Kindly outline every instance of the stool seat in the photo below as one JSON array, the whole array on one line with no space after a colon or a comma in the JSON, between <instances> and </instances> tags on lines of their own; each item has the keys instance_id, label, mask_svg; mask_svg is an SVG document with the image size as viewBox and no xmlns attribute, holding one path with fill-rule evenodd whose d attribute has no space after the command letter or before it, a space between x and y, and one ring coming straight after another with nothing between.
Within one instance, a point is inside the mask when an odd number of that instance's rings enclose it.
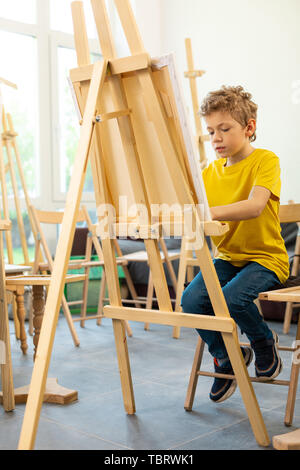
<instances>
[{"instance_id":1,"label":"stool seat","mask_svg":"<svg viewBox=\"0 0 300 470\"><path fill-rule=\"evenodd\" d=\"M37 285L46 286L50 285L51 279L51 275L39 275L27 276L13 276L6 278L6 287L8 288L12 286L24 286ZM66 276L65 281L67 283L77 282L86 280L84 275L69 275L71 276Z\"/></svg>"},{"instance_id":2,"label":"stool seat","mask_svg":"<svg viewBox=\"0 0 300 470\"><path fill-rule=\"evenodd\" d=\"M17 274L15 275L22 273L33 270L32 269L32 266L19 265L9 264L5 264L5 273L6 275Z\"/></svg>"}]
</instances>

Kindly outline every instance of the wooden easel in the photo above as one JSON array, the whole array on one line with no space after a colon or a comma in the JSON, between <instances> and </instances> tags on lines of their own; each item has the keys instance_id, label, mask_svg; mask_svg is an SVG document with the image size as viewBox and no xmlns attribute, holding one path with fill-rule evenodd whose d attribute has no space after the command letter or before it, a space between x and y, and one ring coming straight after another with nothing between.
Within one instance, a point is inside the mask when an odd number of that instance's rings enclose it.
<instances>
[{"instance_id":1,"label":"wooden easel","mask_svg":"<svg viewBox=\"0 0 300 470\"><path fill-rule=\"evenodd\" d=\"M1 131L0 136L0 184L2 192L2 205L3 217L5 220L9 220L9 211L7 191L6 180L6 168L4 162L4 157L3 148L5 145L5 135L4 137ZM10 229L9 231L5 231L5 237L8 263L12 265L14 264L12 237ZM15 302L13 302L12 307L15 329L15 335L18 340L20 337L20 327L19 322L17 317L16 308ZM1 119L0 128L4 123L5 117L5 113L3 99L1 90L0 86L0 121ZM5 79L0 78L0 85L3 84L12 88L17 89L17 86L13 83Z\"/></svg>"},{"instance_id":2,"label":"wooden easel","mask_svg":"<svg viewBox=\"0 0 300 470\"><path fill-rule=\"evenodd\" d=\"M71 73L79 104L83 117L79 144L67 199L66 209L50 286L18 449L32 449L34 445L62 295L69 256L75 229L74 222L78 211L89 156L92 166L99 224L104 223L99 211L103 204L112 204L116 211L116 219L107 221L106 227L113 236L125 228L132 230L144 240L160 311L122 307L113 239L103 235L102 246L110 300L110 305L104 308L105 316L112 318L125 408L128 414L136 413L124 321L129 320L192 328L200 328L218 331L222 333L254 434L260 445L267 446L270 442L260 410L252 387L239 345L236 325L230 315L205 241L203 228L210 235L210 227L222 234L228 228L217 222L211 222L196 151L186 118L185 109L181 98L172 55L152 62L145 50L128 0L114 0L132 55L125 58L117 58L105 4L105 0L91 0L104 59L90 66L86 30L81 2L74 2L72 6L74 22L76 51L85 58L80 67ZM154 203L178 204L182 210L186 204L192 222L197 229L201 239L193 241L197 258L205 279L216 317L177 313L173 311L157 243L158 236L171 226L171 234L184 224L177 217L164 219L160 214L153 218L151 210ZM131 203L139 203L148 209L146 220L139 214L130 218L119 212L118 197L125 194Z\"/></svg>"},{"instance_id":3,"label":"wooden easel","mask_svg":"<svg viewBox=\"0 0 300 470\"><path fill-rule=\"evenodd\" d=\"M11 357L10 338L8 317L6 293L4 264L2 231L6 231L10 229L11 225L10 221L0 219L0 324L1 356L4 352L5 357L1 357L0 357L3 398L3 404L5 411L12 411L15 407L12 364Z\"/></svg>"},{"instance_id":4,"label":"wooden easel","mask_svg":"<svg viewBox=\"0 0 300 470\"><path fill-rule=\"evenodd\" d=\"M7 190L5 178L6 170L4 163L3 145L4 145L2 138L2 132L1 134L0 157L0 178L2 193L2 201L3 217L5 220L9 220L9 212L8 203ZM11 232L7 231L5 234L6 245L8 260L9 264L14 264L13 259L13 249ZM5 113L1 89L0 90L0 119L3 126L3 122ZM13 88L17 89L16 85L4 79L0 79L0 83Z\"/></svg>"},{"instance_id":5,"label":"wooden easel","mask_svg":"<svg viewBox=\"0 0 300 470\"><path fill-rule=\"evenodd\" d=\"M28 203L29 199L24 176L21 165L20 157L16 140L17 134L14 129L11 116L3 111L2 118L2 125L3 129L2 136L2 142L6 152L7 158L7 162L5 166L5 173L9 175L13 191L19 233L24 260L24 264L28 266L30 262L23 218L19 196L18 186L14 160L13 157L14 152L18 169L24 192L26 203ZM3 191L3 200L7 195L7 191ZM26 209L29 209L28 205ZM11 253L9 255L11 258Z\"/></svg>"},{"instance_id":6,"label":"wooden easel","mask_svg":"<svg viewBox=\"0 0 300 470\"><path fill-rule=\"evenodd\" d=\"M206 154L205 146L205 142L209 141L210 139L209 135L204 135L203 130L201 119L199 112L199 104L197 86L196 79L203 76L206 72L202 70L195 70L194 65L194 61L192 47L192 43L190 38L186 38L185 43L187 59L188 71L183 75L189 79L192 101L194 118L195 122L196 132L196 139L199 151L201 169L204 169L207 165L208 162Z\"/></svg>"}]
</instances>

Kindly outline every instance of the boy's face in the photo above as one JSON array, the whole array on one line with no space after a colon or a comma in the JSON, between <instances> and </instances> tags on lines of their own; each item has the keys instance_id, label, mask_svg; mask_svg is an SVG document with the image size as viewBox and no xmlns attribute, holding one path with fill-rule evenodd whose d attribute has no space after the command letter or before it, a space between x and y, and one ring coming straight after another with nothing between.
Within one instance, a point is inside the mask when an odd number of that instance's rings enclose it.
<instances>
[{"instance_id":1,"label":"boy's face","mask_svg":"<svg viewBox=\"0 0 300 470\"><path fill-rule=\"evenodd\" d=\"M227 112L216 111L205 117L207 128L211 138L211 142L214 149L220 158L226 158L234 156L246 149L250 144L249 137L254 133L256 126L254 119L249 120L248 124L245 128L231 116L231 114Z\"/></svg>"}]
</instances>

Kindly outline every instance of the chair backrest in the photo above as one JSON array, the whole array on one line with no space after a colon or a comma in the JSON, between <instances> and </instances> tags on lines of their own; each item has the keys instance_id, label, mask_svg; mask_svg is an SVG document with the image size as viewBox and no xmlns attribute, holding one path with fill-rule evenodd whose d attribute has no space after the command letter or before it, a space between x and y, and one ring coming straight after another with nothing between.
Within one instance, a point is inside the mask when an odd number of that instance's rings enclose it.
<instances>
[{"instance_id":1,"label":"chair backrest","mask_svg":"<svg viewBox=\"0 0 300 470\"><path fill-rule=\"evenodd\" d=\"M284 205L280 205L279 211L279 215L280 223L300 223L300 204L296 203L292 203Z\"/></svg>"},{"instance_id":2,"label":"chair backrest","mask_svg":"<svg viewBox=\"0 0 300 470\"><path fill-rule=\"evenodd\" d=\"M49 248L48 243L41 224L57 225L61 225L63 220L64 212L52 211L44 211L36 209L35 207L31 205L30 209L34 225L36 230L37 236L37 241L35 251L34 272L38 270L40 248L43 251L51 272L53 267L53 259ZM82 209L80 209L75 223L79 223L86 222L87 225L86 212Z\"/></svg>"},{"instance_id":3,"label":"chair backrest","mask_svg":"<svg viewBox=\"0 0 300 470\"><path fill-rule=\"evenodd\" d=\"M296 204L291 201L288 205L280 205L279 214L279 218L281 223L297 223L299 228L297 233L295 246L294 253L294 258L292 268L291 275L298 276L300 264L300 204Z\"/></svg>"}]
</instances>

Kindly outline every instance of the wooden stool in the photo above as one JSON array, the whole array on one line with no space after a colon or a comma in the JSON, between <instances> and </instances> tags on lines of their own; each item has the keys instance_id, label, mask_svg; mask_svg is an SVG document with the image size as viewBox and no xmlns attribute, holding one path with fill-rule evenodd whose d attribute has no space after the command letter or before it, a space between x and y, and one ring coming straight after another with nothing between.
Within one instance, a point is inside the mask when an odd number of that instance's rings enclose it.
<instances>
[{"instance_id":1,"label":"wooden stool","mask_svg":"<svg viewBox=\"0 0 300 470\"><path fill-rule=\"evenodd\" d=\"M300 429L298 429L292 432L280 435L274 436L272 440L273 446L275 449L280 450L300 450Z\"/></svg>"}]
</instances>

